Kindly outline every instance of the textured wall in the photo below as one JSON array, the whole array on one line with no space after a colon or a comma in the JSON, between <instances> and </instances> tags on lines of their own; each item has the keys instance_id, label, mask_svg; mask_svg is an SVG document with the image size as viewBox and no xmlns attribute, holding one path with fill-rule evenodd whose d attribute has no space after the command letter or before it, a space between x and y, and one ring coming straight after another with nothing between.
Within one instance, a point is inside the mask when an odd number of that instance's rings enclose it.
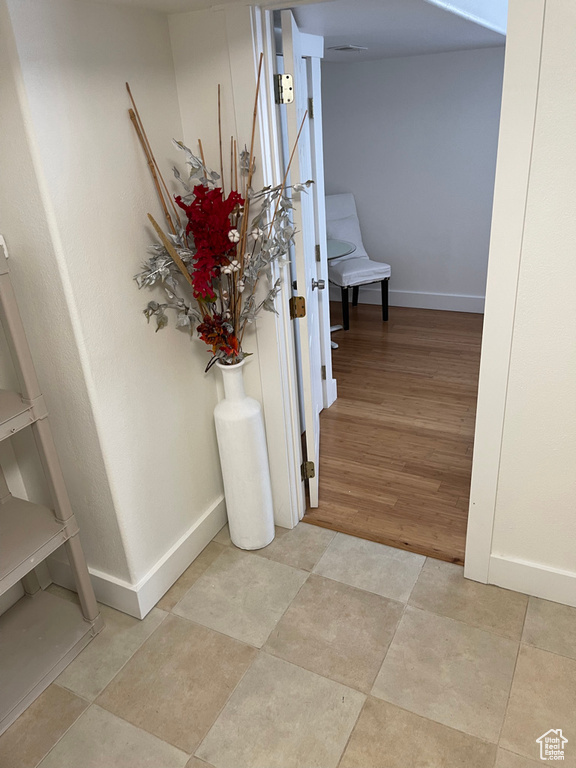
<instances>
[{"instance_id":1,"label":"textured wall","mask_svg":"<svg viewBox=\"0 0 576 768\"><path fill-rule=\"evenodd\" d=\"M202 373L207 359L204 347L171 328L157 334L146 323L141 310L152 294L138 292L132 279L152 238L145 225L147 211L160 215L151 180L127 113L128 104L124 83L130 81L156 155L167 175L176 153L170 142L182 132L167 17L149 12L69 0L8 0L20 61L33 141L38 151L38 168L51 225L48 232L41 217L32 173L19 189L18 212L12 212L7 234L14 243L14 259L26 261L19 274L19 288L41 378L54 418L57 441L92 567L134 583L142 578L222 493L212 414L217 395L214 381ZM19 243L16 233L28 227ZM34 313L44 303L40 317Z\"/></svg>"}]
</instances>

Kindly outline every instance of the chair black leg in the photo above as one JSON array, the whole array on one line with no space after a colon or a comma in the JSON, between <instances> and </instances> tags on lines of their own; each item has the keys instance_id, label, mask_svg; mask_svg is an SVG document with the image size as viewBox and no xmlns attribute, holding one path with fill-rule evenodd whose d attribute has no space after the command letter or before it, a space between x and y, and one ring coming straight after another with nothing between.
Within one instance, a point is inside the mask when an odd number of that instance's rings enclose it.
<instances>
[{"instance_id":1,"label":"chair black leg","mask_svg":"<svg viewBox=\"0 0 576 768\"><path fill-rule=\"evenodd\" d=\"M359 296L359 286L355 286L354 285L353 290L352 304L355 308L358 304Z\"/></svg>"},{"instance_id":2,"label":"chair black leg","mask_svg":"<svg viewBox=\"0 0 576 768\"><path fill-rule=\"evenodd\" d=\"M343 328L345 331L349 330L349 293L347 287L342 287L341 290L342 306Z\"/></svg>"},{"instance_id":3,"label":"chair black leg","mask_svg":"<svg viewBox=\"0 0 576 768\"><path fill-rule=\"evenodd\" d=\"M389 279L386 279L381 282L382 302L382 315L383 321L388 321L388 287Z\"/></svg>"}]
</instances>

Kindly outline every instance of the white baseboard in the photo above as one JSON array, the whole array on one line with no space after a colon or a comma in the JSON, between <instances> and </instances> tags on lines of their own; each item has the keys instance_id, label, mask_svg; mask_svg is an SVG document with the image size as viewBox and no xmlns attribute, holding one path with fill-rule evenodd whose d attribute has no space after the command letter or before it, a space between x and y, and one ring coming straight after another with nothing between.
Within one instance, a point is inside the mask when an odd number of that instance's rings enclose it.
<instances>
[{"instance_id":1,"label":"white baseboard","mask_svg":"<svg viewBox=\"0 0 576 768\"><path fill-rule=\"evenodd\" d=\"M337 383L336 379L332 378L331 379L323 382L323 407L328 408L336 401L337 397Z\"/></svg>"},{"instance_id":2,"label":"white baseboard","mask_svg":"<svg viewBox=\"0 0 576 768\"><path fill-rule=\"evenodd\" d=\"M475 313L484 313L485 296L408 291L389 289L389 305L393 306ZM380 284L373 284L361 287L359 293L359 302L368 304L381 305L381 291ZM340 302L341 298L340 288L330 285L330 300Z\"/></svg>"},{"instance_id":3,"label":"white baseboard","mask_svg":"<svg viewBox=\"0 0 576 768\"><path fill-rule=\"evenodd\" d=\"M484 312L485 297L481 296L437 293L413 292L390 290L389 295L389 302L390 306L409 307L440 310L461 312L480 313Z\"/></svg>"},{"instance_id":4,"label":"white baseboard","mask_svg":"<svg viewBox=\"0 0 576 768\"><path fill-rule=\"evenodd\" d=\"M498 555L491 555L488 580L492 584L558 603L576 607L576 573L558 570L535 563L513 559Z\"/></svg>"},{"instance_id":5,"label":"white baseboard","mask_svg":"<svg viewBox=\"0 0 576 768\"><path fill-rule=\"evenodd\" d=\"M89 570L97 601L140 619L144 618L165 593L214 537L227 521L224 495L221 495L210 507L168 551L136 585L91 568ZM68 562L52 556L48 562L52 580L58 585L75 590L74 580Z\"/></svg>"}]
</instances>

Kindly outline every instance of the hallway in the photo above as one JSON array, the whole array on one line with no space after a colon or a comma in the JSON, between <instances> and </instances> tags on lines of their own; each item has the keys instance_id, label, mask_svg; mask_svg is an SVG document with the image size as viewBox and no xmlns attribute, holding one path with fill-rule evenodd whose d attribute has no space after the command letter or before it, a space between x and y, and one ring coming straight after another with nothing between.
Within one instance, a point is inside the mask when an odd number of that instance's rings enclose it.
<instances>
[{"instance_id":1,"label":"hallway","mask_svg":"<svg viewBox=\"0 0 576 768\"><path fill-rule=\"evenodd\" d=\"M338 384L338 398L334 405L321 413L320 470L320 507L305 514L306 522L439 559L463 564L464 556L483 315L396 307L391 307L389 323L382 323L380 306L362 305L351 309L350 330L332 335L340 348L333 351L333 371ZM340 306L332 305L333 322L339 322Z\"/></svg>"}]
</instances>

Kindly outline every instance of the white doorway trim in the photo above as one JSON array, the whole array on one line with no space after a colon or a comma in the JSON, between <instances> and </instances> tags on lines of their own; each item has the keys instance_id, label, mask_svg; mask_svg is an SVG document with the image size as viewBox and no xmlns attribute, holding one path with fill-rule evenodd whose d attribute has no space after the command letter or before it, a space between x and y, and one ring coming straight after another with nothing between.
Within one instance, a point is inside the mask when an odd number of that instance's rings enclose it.
<instances>
[{"instance_id":1,"label":"white doorway trim","mask_svg":"<svg viewBox=\"0 0 576 768\"><path fill-rule=\"evenodd\" d=\"M489 257L472 475L465 562L465 577L485 583L491 582L490 567L498 483L520 264L521 258L540 72L545 0L510 0L501 115Z\"/></svg>"},{"instance_id":2,"label":"white doorway trim","mask_svg":"<svg viewBox=\"0 0 576 768\"><path fill-rule=\"evenodd\" d=\"M282 482L287 497L280 500L275 496L275 523L283 527L293 528L306 512L306 500L300 468L303 460L300 427L294 332L288 304L292 294L290 276L287 268L282 268L282 290L277 302L278 315L273 322L262 323L257 329L258 350L260 361L260 375L269 451L271 455L271 466L284 468L286 475ZM264 54L259 121L259 128L264 184L276 185L282 181L282 154L280 128L274 96L273 79L276 56L273 9L252 6L250 10L253 46L253 66L256 73L261 50ZM318 37L305 35L306 42L310 47L309 55L315 59L322 55L323 47ZM325 393L324 406L331 404L335 396L335 384L332 380L331 359L322 361L326 366L332 388ZM234 54L231 49L231 70L242 71L235 65ZM232 29L228 38L232 40Z\"/></svg>"},{"instance_id":3,"label":"white doorway trim","mask_svg":"<svg viewBox=\"0 0 576 768\"><path fill-rule=\"evenodd\" d=\"M289 267L276 269L274 277L282 277L282 289L276 303L277 315L272 315L271 321L259 323L257 327L258 354L260 361L260 377L270 463L279 482L279 488L274 497L274 515L276 525L292 529L304 515L306 507L304 488L300 473L302 454L299 417L298 384L295 361L293 332L288 303L291 293ZM272 85L275 68L275 52L272 13L252 5L250 12L253 47L251 52L255 76L258 69L260 52L264 53L258 127L260 139L262 170L265 185L278 185L282 180L280 142ZM232 76L236 70L240 76L246 71L234 57L243 55L236 47L231 47L230 60ZM234 29L229 29L229 40L234 39ZM233 26L235 14L230 14L229 23Z\"/></svg>"}]
</instances>

